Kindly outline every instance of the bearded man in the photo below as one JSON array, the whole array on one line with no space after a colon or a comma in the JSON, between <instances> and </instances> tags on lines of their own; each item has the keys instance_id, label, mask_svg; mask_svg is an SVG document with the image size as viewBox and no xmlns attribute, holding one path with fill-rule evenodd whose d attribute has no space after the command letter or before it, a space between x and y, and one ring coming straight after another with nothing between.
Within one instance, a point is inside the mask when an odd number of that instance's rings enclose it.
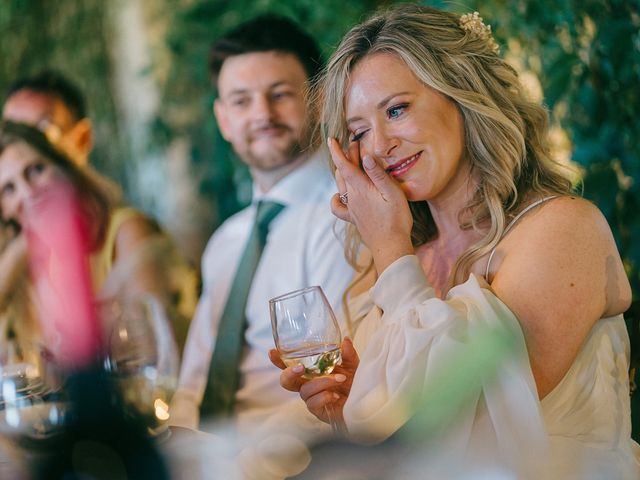
<instances>
[{"instance_id":1,"label":"bearded man","mask_svg":"<svg viewBox=\"0 0 640 480\"><path fill-rule=\"evenodd\" d=\"M297 402L297 397L279 386L279 372L268 359L268 351L274 346L267 300L284 293L312 285L321 285L332 305L337 307L353 273L344 258L342 245L336 236L336 221L328 208L336 187L328 169L327 157L311 143L311 133L316 123L304 99L310 81L322 68L321 54L313 39L287 18L265 15L246 22L217 40L212 46L209 61L212 82L217 94L214 104L214 113L222 135L249 169L253 180L253 200L250 206L230 218L212 235L202 259L203 292L191 326L183 359L179 388L172 403L171 424L208 430L205 419L233 418L240 425L253 425Z\"/></svg>"}]
</instances>

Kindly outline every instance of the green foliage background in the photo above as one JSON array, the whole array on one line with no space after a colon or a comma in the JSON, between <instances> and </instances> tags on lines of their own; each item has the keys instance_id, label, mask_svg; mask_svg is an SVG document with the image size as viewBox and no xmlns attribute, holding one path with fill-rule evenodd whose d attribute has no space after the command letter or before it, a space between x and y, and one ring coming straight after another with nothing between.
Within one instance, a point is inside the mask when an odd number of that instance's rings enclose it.
<instances>
[{"instance_id":1,"label":"green foliage background","mask_svg":"<svg viewBox=\"0 0 640 480\"><path fill-rule=\"evenodd\" d=\"M523 65L538 75L554 121L567 131L573 144L572 160L583 168L583 193L600 207L609 221L627 264L635 293L640 293L640 214L640 121L635 117L640 105L640 16L638 2L607 0L543 0L531 1L486 0L454 3L435 1L422 3L463 12L478 10L492 26L499 43L504 46L519 45ZM210 110L212 99L210 87L198 92L195 86L206 85L206 49L218 32L223 31L253 15L265 11L277 11L297 19L315 35L328 56L345 31L369 12L397 2L351 1L347 2L334 0L286 2L273 0L251 1L200 0L176 14L169 37L169 44L174 55L173 70L176 74L165 85L165 98L184 98L182 87L190 89L190 100L203 108L195 122L179 126L188 130L194 140L194 162L206 162L211 171L201 186L202 191L222 195L226 200L219 202L222 218L247 200L246 175L216 134ZM172 131L173 127L165 110L159 114L164 131ZM230 195L237 188L238 195Z\"/></svg>"},{"instance_id":2,"label":"green foliage background","mask_svg":"<svg viewBox=\"0 0 640 480\"><path fill-rule=\"evenodd\" d=\"M273 11L295 18L316 37L327 57L349 27L366 17L369 12L398 2L385 0L185 0L0 0L0 94L15 79L46 68L55 68L64 72L84 89L96 130L96 145L91 162L122 185L133 202L139 201L135 175L143 175L115 102L114 71L119 59L113 52L115 12L128 2L138 2L148 21L162 25L145 71L161 89L160 107L155 119L148 127L150 134L149 152L160 153L176 138L189 138L193 188L211 206L209 215L200 221L211 230L249 201L251 191L248 173L219 135L211 111L213 93L209 84L206 63L208 47L219 34L258 13ZM572 144L571 159L582 168L583 194L596 203L608 219L624 259L636 300L640 295L640 123L636 116L640 109L640 0L457 0L453 3L436 0L420 2L462 13L478 10L492 29L502 49L539 78L553 122L567 132ZM640 397L635 393L634 433L640 439Z\"/></svg>"},{"instance_id":3,"label":"green foliage background","mask_svg":"<svg viewBox=\"0 0 640 480\"><path fill-rule=\"evenodd\" d=\"M640 108L640 17L638 0L486 0L481 1L422 2L463 13L479 9L505 51L517 47L520 63L539 76L553 120L567 132L572 143L572 158L584 171L584 195L596 203L608 218L626 263L636 296L640 293L640 141L640 123L635 117ZM206 63L208 46L219 34L251 16L266 11L275 11L298 19L318 40L328 56L346 30L373 10L396 2L364 0L297 0L138 0L166 22L166 37L155 47L167 61L163 64L153 56L147 75L152 75L161 87L161 100L157 118L149 128L152 133L150 149L161 149L178 137L190 138L194 188L212 204L211 218L203 219L214 227L249 200L250 190L248 174L218 135L211 112L212 92L207 78ZM109 22L114 3L97 0L3 0L0 10L0 89L4 89L13 78L47 66L59 68L78 81L88 94L92 115L98 128L98 142L93 161L100 169L126 185L133 158L120 130L119 118L110 94L114 59L108 51L113 32Z\"/></svg>"},{"instance_id":4,"label":"green foliage background","mask_svg":"<svg viewBox=\"0 0 640 480\"><path fill-rule=\"evenodd\" d=\"M93 160L101 170L121 183L125 183L126 147L120 135L116 108L111 96L112 60L109 56L109 40L112 36L109 26L106 4L103 0L64 0L57 2L42 0L0 0L0 93L4 102L4 93L11 82L20 77L33 74L44 68L56 69L65 73L83 89L87 98L89 113L96 128L96 146Z\"/></svg>"}]
</instances>

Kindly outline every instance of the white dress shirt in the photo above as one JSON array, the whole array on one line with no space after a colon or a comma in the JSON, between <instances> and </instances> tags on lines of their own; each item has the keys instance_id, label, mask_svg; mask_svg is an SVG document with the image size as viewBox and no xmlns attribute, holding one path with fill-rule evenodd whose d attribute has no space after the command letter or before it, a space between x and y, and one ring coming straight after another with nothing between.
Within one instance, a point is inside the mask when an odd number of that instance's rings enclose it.
<instances>
[{"instance_id":1,"label":"white dress shirt","mask_svg":"<svg viewBox=\"0 0 640 480\"><path fill-rule=\"evenodd\" d=\"M344 258L343 246L336 233L343 225L331 213L329 204L336 187L328 169L325 157L317 153L305 163L281 180L266 195L260 195L254 186L254 200L251 205L230 218L217 230L209 241L202 260L203 290L189 333L183 358L179 386L172 403L171 424L197 429L199 421L199 408L207 381L210 363L218 326L237 267L255 218L257 201L270 200L283 204L287 207L272 221L266 244L254 276L245 311L248 325L245 334L246 345L240 367L240 386L236 395L235 412L238 425L254 425L280 410L291 408L315 420L306 410L297 393L285 391L279 384L280 370L272 365L268 357L269 349L274 348L268 304L269 299L287 292L313 285L321 285L334 309L340 305L342 294L352 278L352 270Z\"/></svg>"}]
</instances>

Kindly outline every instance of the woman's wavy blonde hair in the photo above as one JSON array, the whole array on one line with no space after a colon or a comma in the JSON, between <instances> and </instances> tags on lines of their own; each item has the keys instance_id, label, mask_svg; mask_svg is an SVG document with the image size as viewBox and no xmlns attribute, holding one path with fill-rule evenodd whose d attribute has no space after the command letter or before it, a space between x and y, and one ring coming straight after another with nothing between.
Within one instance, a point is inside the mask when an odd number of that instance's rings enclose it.
<instances>
[{"instance_id":1,"label":"woman's wavy blonde hair","mask_svg":"<svg viewBox=\"0 0 640 480\"><path fill-rule=\"evenodd\" d=\"M347 33L314 86L312 98L319 111L323 137L334 137L343 145L348 144L348 130L345 120L344 101L351 73L360 60L367 56L379 53L392 54L403 60L417 78L455 103L463 119L466 156L480 181L476 193L465 209L470 220L460 224L462 228L477 228L480 223L490 226L485 236L461 255L454 266L449 282L451 286L466 278L473 263L496 246L504 232L507 221L523 208L523 203L536 196L569 194L573 190L567 169L551 158L546 141L548 122L547 110L527 98L520 85L516 71L499 56L491 37L484 38L472 30L462 28L459 15L428 7L413 5L403 5L374 16ZM414 222L412 236L414 247L425 243L438 235L427 202L410 202ZM357 258L361 240L355 228L350 225L346 235L345 253L350 263L364 276L371 266L358 265Z\"/></svg>"}]
</instances>

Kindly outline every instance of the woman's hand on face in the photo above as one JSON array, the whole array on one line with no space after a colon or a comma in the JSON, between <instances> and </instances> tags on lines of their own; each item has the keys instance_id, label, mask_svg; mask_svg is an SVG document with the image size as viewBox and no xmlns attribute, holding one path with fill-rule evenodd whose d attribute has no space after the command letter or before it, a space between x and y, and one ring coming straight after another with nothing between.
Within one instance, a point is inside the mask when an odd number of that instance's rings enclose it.
<instances>
[{"instance_id":1,"label":"woman's hand on face","mask_svg":"<svg viewBox=\"0 0 640 480\"><path fill-rule=\"evenodd\" d=\"M327 407L331 408L333 414L339 422L343 422L343 408L348 397L359 362L359 358L350 339L345 338L341 344L342 356L342 363L335 368L332 374L311 379L303 378L304 368L300 365L286 368L280 357L278 351L274 349L269 352L269 356L273 364L283 369L280 378L281 386L290 391L299 392L300 396L307 406L308 410L323 422L330 423L327 414Z\"/></svg>"},{"instance_id":2,"label":"woman's hand on face","mask_svg":"<svg viewBox=\"0 0 640 480\"><path fill-rule=\"evenodd\" d=\"M364 242L371 251L378 272L382 273L387 266L403 255L412 254L411 233L413 221L406 196L400 187L371 156L362 157L362 166L364 173L360 167L360 155L358 142L351 142L345 155L336 139L330 138L328 144L332 158L336 166L336 181L340 195L347 192L347 204L342 203L339 195L335 195L331 204L332 211L337 217L354 224L357 228Z\"/></svg>"}]
</instances>

